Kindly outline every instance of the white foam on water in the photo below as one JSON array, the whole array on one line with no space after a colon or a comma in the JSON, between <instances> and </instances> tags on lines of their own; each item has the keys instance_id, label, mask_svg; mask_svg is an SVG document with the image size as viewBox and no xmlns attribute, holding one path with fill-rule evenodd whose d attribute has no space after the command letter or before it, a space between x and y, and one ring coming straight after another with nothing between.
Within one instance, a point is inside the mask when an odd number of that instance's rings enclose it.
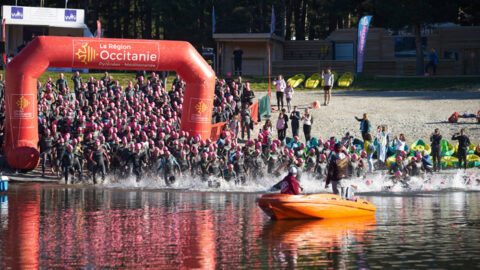
<instances>
[{"instance_id":1,"label":"white foam on water","mask_svg":"<svg viewBox=\"0 0 480 270\"><path fill-rule=\"evenodd\" d=\"M364 178L345 179L341 181L343 186L353 186L356 193L393 193L422 192L450 190L480 191L480 172L465 172L461 169L453 173L427 174L417 177L411 177L407 185L400 182L393 183L391 176L381 172L368 175ZM238 185L232 181L228 182L220 179L220 187L209 187L209 181L202 181L200 178L188 176L178 177L176 181L170 186L166 185L165 180L161 177L146 177L137 183L135 177L131 177L114 181L108 181L102 185L109 188L153 190L158 189L166 190L170 189L175 190L203 191L212 192L269 192L270 188L281 180L281 177L273 177L251 178L247 177L247 183ZM320 193L331 192L331 187L325 189L325 180L319 180L308 174L303 174L300 183L304 189L302 193Z\"/></svg>"}]
</instances>

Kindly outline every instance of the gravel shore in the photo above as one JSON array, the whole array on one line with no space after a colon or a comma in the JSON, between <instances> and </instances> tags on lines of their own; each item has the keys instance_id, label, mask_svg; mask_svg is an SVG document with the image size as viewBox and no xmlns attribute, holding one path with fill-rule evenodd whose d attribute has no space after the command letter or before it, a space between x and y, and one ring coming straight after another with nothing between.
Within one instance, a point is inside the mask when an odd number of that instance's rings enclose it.
<instances>
[{"instance_id":1,"label":"gravel shore","mask_svg":"<svg viewBox=\"0 0 480 270\"><path fill-rule=\"evenodd\" d=\"M429 142L429 137L435 128L439 128L444 138L450 140L452 135L464 127L473 144L477 145L480 141L480 126L475 118L460 119L458 123L453 124L448 122L448 118L456 111L461 114L468 113L476 114L480 109L480 91L337 91L333 90L331 104L311 110L315 122L312 127L312 136L324 139L334 136L340 139L348 131L355 137L361 139L360 124L353 116L361 118L363 113L368 113L372 126L372 130L376 130L377 125L388 125L392 137L401 133L406 135L408 145L419 139ZM305 108L311 108L314 101L318 101L323 105L323 91L296 91L292 103L298 106L302 113ZM278 118L278 110L272 114L273 128ZM271 102L276 110L276 99L274 91ZM286 137L291 137L292 133L289 125ZM300 138L304 140L303 132L300 127ZM264 97L263 93L257 93L257 97ZM257 127L255 133L259 132Z\"/></svg>"}]
</instances>

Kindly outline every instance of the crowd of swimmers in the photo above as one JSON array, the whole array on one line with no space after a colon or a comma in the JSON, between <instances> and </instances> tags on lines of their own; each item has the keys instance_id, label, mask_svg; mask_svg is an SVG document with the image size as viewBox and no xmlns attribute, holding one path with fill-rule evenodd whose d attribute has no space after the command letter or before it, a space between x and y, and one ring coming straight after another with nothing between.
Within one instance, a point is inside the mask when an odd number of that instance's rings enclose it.
<instances>
[{"instance_id":1,"label":"crowd of swimmers","mask_svg":"<svg viewBox=\"0 0 480 270\"><path fill-rule=\"evenodd\" d=\"M384 162L383 153L373 145L370 124L367 113L360 120L363 140L361 148L353 145L353 137L348 133L338 141L334 136L324 141L311 136L306 143L300 141L299 137L276 139L272 133L271 121L267 121L257 136L250 138L250 131L253 127L249 108L255 95L241 77L217 80L215 91L213 122L226 122L218 140L205 139L179 130L185 83L178 75L171 85L166 85L158 74L152 73L147 78L139 75L135 83L130 81L125 87L107 73L98 81L91 77L85 82L77 71L71 79L71 87L62 73L55 82L50 78L44 83L38 83L38 110L42 176L50 167L53 175L62 175L66 183L102 183L108 175L112 181L133 176L139 181L143 178L151 178L164 181L167 186L184 177L192 177L216 185L224 181L240 184L268 177L278 177L294 168L299 181L305 174L314 179L327 180L327 185L338 177L333 173L342 172L342 177L362 177L373 171L373 154L377 153L379 163ZM388 171L399 179L418 175L422 173L440 169L438 154L439 134L436 130L436 135L432 134L433 163L429 153L425 151L409 158L411 154L403 150L405 139L403 134L393 140L397 151L396 161ZM464 131L453 138L460 141L459 154L469 142ZM338 170L328 164L342 159L342 170ZM387 134L385 129L380 129L381 134Z\"/></svg>"}]
</instances>

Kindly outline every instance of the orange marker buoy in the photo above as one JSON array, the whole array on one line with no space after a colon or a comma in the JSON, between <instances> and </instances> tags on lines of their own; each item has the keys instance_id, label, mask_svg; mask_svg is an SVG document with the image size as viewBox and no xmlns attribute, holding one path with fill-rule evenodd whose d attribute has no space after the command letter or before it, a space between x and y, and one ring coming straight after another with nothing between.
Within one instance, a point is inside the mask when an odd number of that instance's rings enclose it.
<instances>
[{"instance_id":1,"label":"orange marker buoy","mask_svg":"<svg viewBox=\"0 0 480 270\"><path fill-rule=\"evenodd\" d=\"M314 101L312 106L313 106L314 109L316 109L320 108L319 102L318 101Z\"/></svg>"}]
</instances>

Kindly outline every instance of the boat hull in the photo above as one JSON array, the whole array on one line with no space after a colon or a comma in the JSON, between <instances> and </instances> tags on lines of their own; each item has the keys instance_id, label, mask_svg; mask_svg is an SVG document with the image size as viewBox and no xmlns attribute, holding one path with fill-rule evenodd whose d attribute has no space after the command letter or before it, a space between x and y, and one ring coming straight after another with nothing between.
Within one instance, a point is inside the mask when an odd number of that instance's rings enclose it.
<instances>
[{"instance_id":1,"label":"boat hull","mask_svg":"<svg viewBox=\"0 0 480 270\"><path fill-rule=\"evenodd\" d=\"M311 219L318 218L323 219L357 217L374 215L376 207L368 201L357 199L354 201L342 199L339 195L331 194L292 195L281 194L266 194L257 199L259 207L269 216L274 219Z\"/></svg>"}]
</instances>

